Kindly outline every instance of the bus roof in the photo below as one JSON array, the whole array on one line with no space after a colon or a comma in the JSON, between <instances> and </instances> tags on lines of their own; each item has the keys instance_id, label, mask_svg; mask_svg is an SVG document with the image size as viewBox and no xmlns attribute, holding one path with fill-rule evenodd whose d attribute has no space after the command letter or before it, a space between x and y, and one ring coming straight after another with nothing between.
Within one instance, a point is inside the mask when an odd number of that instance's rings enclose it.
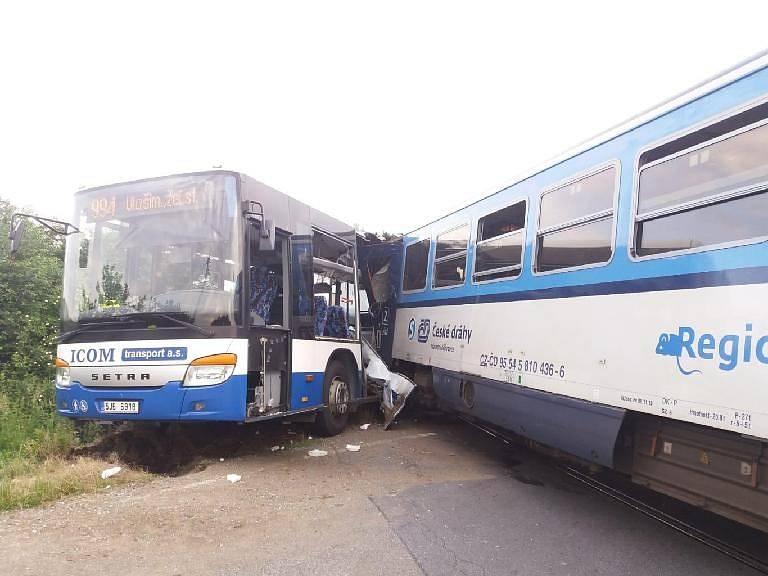
<instances>
[{"instance_id":1,"label":"bus roof","mask_svg":"<svg viewBox=\"0 0 768 576\"><path fill-rule=\"evenodd\" d=\"M319 210L269 186L241 172L221 169L206 170L164 175L97 186L77 191L76 195L87 193L102 189L124 185L148 182L170 178L214 174L226 174L234 176L239 180L241 191L241 199L259 202L264 207L265 219L274 221L276 227L293 234L309 234L312 228L316 228L339 235L348 235L354 231L354 227L339 220Z\"/></svg>"}]
</instances>

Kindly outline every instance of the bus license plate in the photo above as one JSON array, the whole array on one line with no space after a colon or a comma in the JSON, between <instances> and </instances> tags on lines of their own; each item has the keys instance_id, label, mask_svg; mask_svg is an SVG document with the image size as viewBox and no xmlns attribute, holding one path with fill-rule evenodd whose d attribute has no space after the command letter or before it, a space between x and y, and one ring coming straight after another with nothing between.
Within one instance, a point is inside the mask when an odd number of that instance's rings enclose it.
<instances>
[{"instance_id":1,"label":"bus license plate","mask_svg":"<svg viewBox=\"0 0 768 576\"><path fill-rule=\"evenodd\" d=\"M103 413L128 413L137 414L139 411L139 401L104 401L103 406Z\"/></svg>"}]
</instances>

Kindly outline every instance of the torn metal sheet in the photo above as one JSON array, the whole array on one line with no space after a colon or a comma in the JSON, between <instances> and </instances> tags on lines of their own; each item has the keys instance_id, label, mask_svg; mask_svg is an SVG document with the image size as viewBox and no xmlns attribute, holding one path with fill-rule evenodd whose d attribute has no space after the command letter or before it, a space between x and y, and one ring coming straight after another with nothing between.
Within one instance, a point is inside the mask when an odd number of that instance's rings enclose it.
<instances>
[{"instance_id":1,"label":"torn metal sheet","mask_svg":"<svg viewBox=\"0 0 768 576\"><path fill-rule=\"evenodd\" d=\"M382 388L382 409L384 413L384 429L388 428L404 406L407 398L415 388L415 384L404 375L390 371L384 362L369 343L362 338L362 355L367 379Z\"/></svg>"}]
</instances>

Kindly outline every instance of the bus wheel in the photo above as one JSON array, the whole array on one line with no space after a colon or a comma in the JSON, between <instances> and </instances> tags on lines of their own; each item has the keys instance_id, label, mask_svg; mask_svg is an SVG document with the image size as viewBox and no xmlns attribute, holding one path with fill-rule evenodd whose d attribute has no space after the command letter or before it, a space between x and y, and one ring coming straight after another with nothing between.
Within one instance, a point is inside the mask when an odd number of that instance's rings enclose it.
<instances>
[{"instance_id":1,"label":"bus wheel","mask_svg":"<svg viewBox=\"0 0 768 576\"><path fill-rule=\"evenodd\" d=\"M317 433L326 436L332 436L340 433L346 426L349 416L350 409L349 402L351 398L350 389L350 372L347 367L342 361L334 360L327 368L324 380L324 399L326 406L318 415L316 422Z\"/></svg>"}]
</instances>

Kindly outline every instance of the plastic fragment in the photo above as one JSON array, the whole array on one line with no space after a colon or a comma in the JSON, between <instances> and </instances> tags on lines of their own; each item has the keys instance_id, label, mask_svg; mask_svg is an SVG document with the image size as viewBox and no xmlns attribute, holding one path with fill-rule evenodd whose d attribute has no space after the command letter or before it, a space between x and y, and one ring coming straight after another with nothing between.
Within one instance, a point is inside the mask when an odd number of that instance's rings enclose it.
<instances>
[{"instance_id":1,"label":"plastic fragment","mask_svg":"<svg viewBox=\"0 0 768 576\"><path fill-rule=\"evenodd\" d=\"M367 423L360 426L361 431L362 430L366 430L370 427L370 423Z\"/></svg>"},{"instance_id":2,"label":"plastic fragment","mask_svg":"<svg viewBox=\"0 0 768 576\"><path fill-rule=\"evenodd\" d=\"M279 445L275 445L271 447L271 451L274 452L281 450Z\"/></svg>"},{"instance_id":3,"label":"plastic fragment","mask_svg":"<svg viewBox=\"0 0 768 576\"><path fill-rule=\"evenodd\" d=\"M109 468L101 472L101 479L105 480L106 479L116 475L122 470L122 468L118 466L110 468Z\"/></svg>"},{"instance_id":4,"label":"plastic fragment","mask_svg":"<svg viewBox=\"0 0 768 576\"><path fill-rule=\"evenodd\" d=\"M356 452L360 451L361 445L359 444L356 445L352 444L347 444L346 446L346 450L350 452Z\"/></svg>"},{"instance_id":5,"label":"plastic fragment","mask_svg":"<svg viewBox=\"0 0 768 576\"><path fill-rule=\"evenodd\" d=\"M317 449L313 449L308 452L308 455L312 457L320 457L327 456L328 452L324 450Z\"/></svg>"},{"instance_id":6,"label":"plastic fragment","mask_svg":"<svg viewBox=\"0 0 768 576\"><path fill-rule=\"evenodd\" d=\"M228 474L226 477L227 480L232 483L235 483L240 481L242 477L240 475L236 474Z\"/></svg>"},{"instance_id":7,"label":"plastic fragment","mask_svg":"<svg viewBox=\"0 0 768 576\"><path fill-rule=\"evenodd\" d=\"M224 462L224 458L219 458L220 463L221 462Z\"/></svg>"}]
</instances>

